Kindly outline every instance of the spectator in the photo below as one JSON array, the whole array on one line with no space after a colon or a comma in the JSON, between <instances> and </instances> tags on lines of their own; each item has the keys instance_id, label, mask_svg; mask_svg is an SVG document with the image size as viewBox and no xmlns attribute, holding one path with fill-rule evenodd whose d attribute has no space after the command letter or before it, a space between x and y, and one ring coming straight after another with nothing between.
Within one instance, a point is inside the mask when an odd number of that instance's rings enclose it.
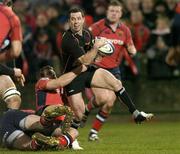
<instances>
[{"instance_id":1,"label":"spectator","mask_svg":"<svg viewBox=\"0 0 180 154\"><path fill-rule=\"evenodd\" d=\"M53 51L55 56L54 57L53 61L51 61L55 64L52 64L55 69L55 70L59 76L60 72L60 48L57 47L59 47L57 43L59 40L61 34L61 30L59 30L59 27L58 20L60 16L60 12L59 11L61 7L58 3L53 3L49 5L46 12L49 19L49 25L48 25L50 29L50 39L52 46Z\"/></svg>"},{"instance_id":2,"label":"spectator","mask_svg":"<svg viewBox=\"0 0 180 154\"><path fill-rule=\"evenodd\" d=\"M155 23L154 25L156 19L156 15L154 11L154 1L152 0L142 0L142 9L144 17L144 22L147 27L151 29L152 29L155 27Z\"/></svg>"},{"instance_id":3,"label":"spectator","mask_svg":"<svg viewBox=\"0 0 180 154\"><path fill-rule=\"evenodd\" d=\"M137 51L144 52L145 47L148 42L150 34L150 32L148 28L143 24L143 16L141 11L139 10L135 10L137 11L132 11L131 14L131 18L132 28L131 26L132 34L133 38L135 47L136 47Z\"/></svg>"},{"instance_id":4,"label":"spectator","mask_svg":"<svg viewBox=\"0 0 180 154\"><path fill-rule=\"evenodd\" d=\"M106 12L107 2L106 0L95 0L93 1L94 13L94 21L97 21L105 17Z\"/></svg>"},{"instance_id":5,"label":"spectator","mask_svg":"<svg viewBox=\"0 0 180 154\"><path fill-rule=\"evenodd\" d=\"M147 65L147 69L148 77L152 78L156 78L158 77L162 78L163 77L168 77L169 67L166 66L165 61L165 57L168 51L168 47L165 42L162 38L163 37L159 37L156 39L156 43L152 46L151 47L147 52L148 61Z\"/></svg>"},{"instance_id":6,"label":"spectator","mask_svg":"<svg viewBox=\"0 0 180 154\"><path fill-rule=\"evenodd\" d=\"M171 19L174 17L175 13L174 9L175 9L176 4L176 0L165 0L166 3L168 8L167 13L168 17Z\"/></svg>"},{"instance_id":7,"label":"spectator","mask_svg":"<svg viewBox=\"0 0 180 154\"><path fill-rule=\"evenodd\" d=\"M129 18L132 11L136 11L140 9L140 0L126 0L125 2L127 10L126 18Z\"/></svg>"},{"instance_id":8,"label":"spectator","mask_svg":"<svg viewBox=\"0 0 180 154\"><path fill-rule=\"evenodd\" d=\"M177 5L176 10L176 14L173 21L171 28L171 42L169 51L167 55L166 60L167 64L171 65L172 66L177 66L180 62L180 1Z\"/></svg>"},{"instance_id":9,"label":"spectator","mask_svg":"<svg viewBox=\"0 0 180 154\"><path fill-rule=\"evenodd\" d=\"M170 31L169 22L168 18L164 17L158 17L156 21L156 27L152 32L151 34L149 48L147 52L148 61L147 68L148 73L148 77L155 78L157 78L168 77L170 72L171 72L169 68L165 63L165 57L167 54L169 46L170 35Z\"/></svg>"},{"instance_id":10,"label":"spectator","mask_svg":"<svg viewBox=\"0 0 180 154\"><path fill-rule=\"evenodd\" d=\"M155 11L157 16L167 16L168 14L168 7L166 2L162 1L157 1L155 4Z\"/></svg>"},{"instance_id":11,"label":"spectator","mask_svg":"<svg viewBox=\"0 0 180 154\"><path fill-rule=\"evenodd\" d=\"M48 31L47 33L46 29L41 29L38 31L37 32L34 45L34 49L33 49L37 59L38 65L38 69L46 65L51 65L52 61L51 60L53 54L52 45L50 41L50 39L48 35Z\"/></svg>"},{"instance_id":12,"label":"spectator","mask_svg":"<svg viewBox=\"0 0 180 154\"><path fill-rule=\"evenodd\" d=\"M170 30L169 19L165 17L158 17L156 21L156 28L152 30L151 36L150 38L150 42L149 44L150 46L156 43L156 40L160 37L162 37L163 41L169 46L170 32Z\"/></svg>"}]
</instances>

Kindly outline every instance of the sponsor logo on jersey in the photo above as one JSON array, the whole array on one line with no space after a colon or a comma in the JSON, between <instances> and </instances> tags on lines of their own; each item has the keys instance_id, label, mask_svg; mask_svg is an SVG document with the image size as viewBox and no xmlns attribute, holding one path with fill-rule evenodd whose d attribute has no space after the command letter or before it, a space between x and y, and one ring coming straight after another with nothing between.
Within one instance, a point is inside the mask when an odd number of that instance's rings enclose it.
<instances>
[{"instance_id":1,"label":"sponsor logo on jersey","mask_svg":"<svg viewBox=\"0 0 180 154\"><path fill-rule=\"evenodd\" d=\"M124 45L124 41L117 39L110 39L103 37L99 37L99 36L96 38L103 38L111 42L116 45L117 45L117 44L121 46Z\"/></svg>"}]
</instances>

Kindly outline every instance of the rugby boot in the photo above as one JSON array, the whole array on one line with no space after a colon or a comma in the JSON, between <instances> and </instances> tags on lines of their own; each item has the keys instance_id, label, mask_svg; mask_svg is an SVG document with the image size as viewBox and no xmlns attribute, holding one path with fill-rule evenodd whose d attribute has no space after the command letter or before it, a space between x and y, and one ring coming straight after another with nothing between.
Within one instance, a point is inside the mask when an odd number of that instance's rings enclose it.
<instances>
[{"instance_id":1,"label":"rugby boot","mask_svg":"<svg viewBox=\"0 0 180 154\"><path fill-rule=\"evenodd\" d=\"M91 133L90 131L88 138L89 141L98 141L99 139L98 134L94 133Z\"/></svg>"},{"instance_id":2,"label":"rugby boot","mask_svg":"<svg viewBox=\"0 0 180 154\"><path fill-rule=\"evenodd\" d=\"M35 133L32 135L32 139L36 141L39 145L42 145L42 149L55 148L59 148L59 142L58 138L50 136L46 136L40 133Z\"/></svg>"},{"instance_id":3,"label":"rugby boot","mask_svg":"<svg viewBox=\"0 0 180 154\"><path fill-rule=\"evenodd\" d=\"M57 117L60 116L67 114L67 113L72 114L72 112L70 108L66 106L56 105L53 105L46 107L42 115L43 116L47 118L48 119L52 119Z\"/></svg>"},{"instance_id":4,"label":"rugby boot","mask_svg":"<svg viewBox=\"0 0 180 154\"><path fill-rule=\"evenodd\" d=\"M83 150L83 149L79 144L78 140L76 139L75 139L72 144L72 149L75 150Z\"/></svg>"},{"instance_id":5,"label":"rugby boot","mask_svg":"<svg viewBox=\"0 0 180 154\"><path fill-rule=\"evenodd\" d=\"M142 123L144 121L150 121L154 116L154 114L150 113L146 113L142 111L140 112L136 110L136 112L135 110L133 114L134 118L134 121L138 124Z\"/></svg>"}]
</instances>

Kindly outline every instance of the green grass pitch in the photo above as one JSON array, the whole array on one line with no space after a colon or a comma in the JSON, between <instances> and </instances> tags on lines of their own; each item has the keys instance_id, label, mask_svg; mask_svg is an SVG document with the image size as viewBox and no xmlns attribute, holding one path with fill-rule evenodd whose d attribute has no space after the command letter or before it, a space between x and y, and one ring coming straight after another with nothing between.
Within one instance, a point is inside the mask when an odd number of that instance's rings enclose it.
<instances>
[{"instance_id":1,"label":"green grass pitch","mask_svg":"<svg viewBox=\"0 0 180 154\"><path fill-rule=\"evenodd\" d=\"M88 123L86 127L80 130L80 135L78 139L81 145L85 149L82 151L74 151L70 150L58 151L46 151L30 152L14 151L1 148L0 150L0 154L23 154L21 153L27 154L31 153L32 154L39 154L43 153L48 154L180 154L180 122L163 122L165 121L160 122L154 121L149 123L145 123L140 125L137 125L131 122L127 122L113 121L112 122L109 120L104 127L99 135L101 141L95 142L88 142L87 135L91 125Z\"/></svg>"}]
</instances>

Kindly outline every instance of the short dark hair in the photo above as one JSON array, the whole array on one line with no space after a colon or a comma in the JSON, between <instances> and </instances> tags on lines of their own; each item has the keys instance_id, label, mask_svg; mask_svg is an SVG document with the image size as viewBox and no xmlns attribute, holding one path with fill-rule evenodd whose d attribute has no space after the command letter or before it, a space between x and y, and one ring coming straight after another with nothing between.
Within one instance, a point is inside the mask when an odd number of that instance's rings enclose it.
<instances>
[{"instance_id":1,"label":"short dark hair","mask_svg":"<svg viewBox=\"0 0 180 154\"><path fill-rule=\"evenodd\" d=\"M52 79L56 77L56 75L54 71L54 68L52 66L48 65L45 66L40 69L40 77L47 77Z\"/></svg>"},{"instance_id":2,"label":"short dark hair","mask_svg":"<svg viewBox=\"0 0 180 154\"><path fill-rule=\"evenodd\" d=\"M111 0L109 4L108 3L108 7L111 6L119 6L123 7L124 6L122 2L123 1L115 0Z\"/></svg>"},{"instance_id":3,"label":"short dark hair","mask_svg":"<svg viewBox=\"0 0 180 154\"><path fill-rule=\"evenodd\" d=\"M68 19L70 19L70 14L73 13L81 12L81 13L84 18L85 14L84 10L78 7L74 7L70 9L68 13Z\"/></svg>"}]
</instances>

